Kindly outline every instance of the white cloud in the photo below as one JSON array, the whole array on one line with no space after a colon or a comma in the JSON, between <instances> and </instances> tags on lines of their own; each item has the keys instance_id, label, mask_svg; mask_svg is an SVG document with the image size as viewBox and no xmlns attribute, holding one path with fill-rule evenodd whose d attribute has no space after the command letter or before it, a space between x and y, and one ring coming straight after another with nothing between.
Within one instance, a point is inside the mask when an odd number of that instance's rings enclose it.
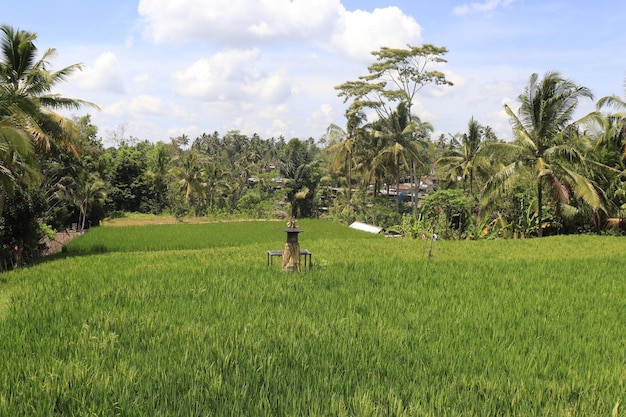
<instances>
[{"instance_id":1,"label":"white cloud","mask_svg":"<svg viewBox=\"0 0 626 417\"><path fill-rule=\"evenodd\" d=\"M453 14L460 16L475 13L484 13L488 14L500 7L506 8L516 0L487 0L481 3L477 2L471 3L466 3L453 9Z\"/></svg>"},{"instance_id":2,"label":"white cloud","mask_svg":"<svg viewBox=\"0 0 626 417\"><path fill-rule=\"evenodd\" d=\"M192 138L201 133L199 127L194 125L183 127L176 127L168 129L167 132L168 138L178 137L184 134Z\"/></svg>"},{"instance_id":3,"label":"white cloud","mask_svg":"<svg viewBox=\"0 0 626 417\"><path fill-rule=\"evenodd\" d=\"M125 88L117 56L111 52L103 52L96 60L93 66L86 66L82 72L77 73L74 77L76 84L81 88L87 90L102 90L111 93L121 94L125 93Z\"/></svg>"},{"instance_id":4,"label":"white cloud","mask_svg":"<svg viewBox=\"0 0 626 417\"><path fill-rule=\"evenodd\" d=\"M342 11L341 18L337 23L332 38L332 46L350 57L361 60L371 60L371 51L378 50L381 46L396 47L404 47L408 44L416 44L420 42L421 34L421 28L413 18L404 14L400 9L394 6L382 9L375 9L371 12L357 10L353 12Z\"/></svg>"},{"instance_id":5,"label":"white cloud","mask_svg":"<svg viewBox=\"0 0 626 417\"><path fill-rule=\"evenodd\" d=\"M168 0L140 0L138 10L145 22L145 35L156 42L200 40L209 40L218 44L230 45L257 44L279 39L303 39L313 36L318 37L331 29L338 12L342 7L339 0L319 0L312 2L305 0L264 0L253 2L246 0L230 0L226 2L214 0L179 0L175 2Z\"/></svg>"},{"instance_id":6,"label":"white cloud","mask_svg":"<svg viewBox=\"0 0 626 417\"><path fill-rule=\"evenodd\" d=\"M251 98L261 99L265 102L272 103L279 103L288 98L291 94L290 87L288 83L289 78L286 70L282 69L276 72L263 77L259 77L255 80L251 80L247 83L241 86L242 91L246 93Z\"/></svg>"},{"instance_id":7,"label":"white cloud","mask_svg":"<svg viewBox=\"0 0 626 417\"><path fill-rule=\"evenodd\" d=\"M130 111L135 114L141 115L144 114L159 115L163 113L164 108L164 104L163 100L159 97L152 96L146 95L142 95L135 97L131 100Z\"/></svg>"},{"instance_id":8,"label":"white cloud","mask_svg":"<svg viewBox=\"0 0 626 417\"><path fill-rule=\"evenodd\" d=\"M104 114L126 119L133 118L139 119L148 116L158 116L163 114L165 110L165 106L163 100L158 97L146 95L141 95L132 98L118 101L106 106L102 109Z\"/></svg>"},{"instance_id":9,"label":"white cloud","mask_svg":"<svg viewBox=\"0 0 626 417\"><path fill-rule=\"evenodd\" d=\"M242 104L247 101L273 104L283 102L291 95L290 76L285 68L279 68L272 72L268 73L258 69L261 56L258 49L252 50L234 50L218 53L209 58L198 60L185 70L178 71L172 75L176 91L181 95L207 102L216 101L232 101Z\"/></svg>"},{"instance_id":10,"label":"white cloud","mask_svg":"<svg viewBox=\"0 0 626 417\"><path fill-rule=\"evenodd\" d=\"M144 74L136 75L133 79L133 85L141 91L145 91L153 89L156 85L156 81L148 74Z\"/></svg>"},{"instance_id":11,"label":"white cloud","mask_svg":"<svg viewBox=\"0 0 626 417\"><path fill-rule=\"evenodd\" d=\"M255 2L247 0L231 0L227 2L199 0L141 0L138 9L145 26L145 36L157 43L194 41L209 41L218 47L242 47L259 46L272 42L304 43L340 52L352 58L367 59L371 57L370 52L383 46L402 47L409 43L414 44L420 42L421 28L413 18L405 14L397 7L378 8L371 11L347 11L340 0L262 0Z\"/></svg>"}]
</instances>

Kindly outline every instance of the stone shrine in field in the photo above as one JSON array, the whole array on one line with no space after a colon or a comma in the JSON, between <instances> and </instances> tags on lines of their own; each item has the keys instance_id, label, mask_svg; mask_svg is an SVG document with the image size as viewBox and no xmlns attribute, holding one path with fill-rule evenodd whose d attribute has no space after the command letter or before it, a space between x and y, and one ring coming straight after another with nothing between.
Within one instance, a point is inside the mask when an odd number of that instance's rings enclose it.
<instances>
[{"instance_id":1,"label":"stone shrine in field","mask_svg":"<svg viewBox=\"0 0 626 417\"><path fill-rule=\"evenodd\" d=\"M283 252L282 259L282 267L283 271L300 271L300 256L301 254L298 239L298 234L304 231L297 227L295 219L291 219L288 223L287 227L283 229L287 234L287 238Z\"/></svg>"}]
</instances>

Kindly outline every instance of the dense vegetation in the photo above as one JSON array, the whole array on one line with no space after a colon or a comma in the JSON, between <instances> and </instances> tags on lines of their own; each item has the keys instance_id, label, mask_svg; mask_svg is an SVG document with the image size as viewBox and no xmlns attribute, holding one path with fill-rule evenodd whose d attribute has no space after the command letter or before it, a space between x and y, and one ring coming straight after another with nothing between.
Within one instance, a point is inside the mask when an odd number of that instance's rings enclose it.
<instances>
[{"instance_id":1,"label":"dense vegetation","mask_svg":"<svg viewBox=\"0 0 626 417\"><path fill-rule=\"evenodd\" d=\"M561 236L524 240L436 241L432 259L425 254L431 241L383 238L319 220L301 220L301 244L313 252L314 269L305 273L284 273L267 266L265 250L282 247L284 222L245 222L143 226L128 228L100 227L72 241L64 253L37 265L4 274L0 283L0 416L87 415L268 415L469 416L622 415L626 391L623 294L626 290L624 248L621 238L602 236Z\"/></svg>"},{"instance_id":2,"label":"dense vegetation","mask_svg":"<svg viewBox=\"0 0 626 417\"><path fill-rule=\"evenodd\" d=\"M337 86L338 95L346 100L346 127L332 125L321 138L264 138L235 131L204 133L194 139L183 135L165 142L126 136L124 124L103 139L88 114L69 121L56 111L96 105L54 94L54 88L82 66L77 64L52 72L47 64L55 50L46 50L39 58L35 34L2 25L0 32L0 270L12 269L37 258L42 237L70 227L81 230L98 224L102 219L130 213L166 213L178 217L242 218L327 217L346 224L359 219L414 237L434 234L447 239L471 239L605 231L607 224L619 226L626 204L626 134L624 114L609 111L625 109L626 105L618 96L598 99L598 110L579 120L572 120L579 101L593 99L592 92L555 72L531 76L518 101L519 109L505 107L511 119L515 141L507 143L496 137L491 128L473 119L457 133L432 138L433 125L413 114L411 104L423 87L452 85L439 70L447 49L428 44L401 49L383 48L372 53L376 61L366 69L368 74ZM104 147L105 140L115 146Z\"/></svg>"}]
</instances>

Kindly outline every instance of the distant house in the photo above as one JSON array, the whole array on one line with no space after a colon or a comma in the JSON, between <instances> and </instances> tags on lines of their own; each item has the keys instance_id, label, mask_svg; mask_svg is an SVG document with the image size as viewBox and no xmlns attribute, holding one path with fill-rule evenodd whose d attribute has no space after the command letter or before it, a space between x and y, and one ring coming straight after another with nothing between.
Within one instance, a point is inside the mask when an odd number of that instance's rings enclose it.
<instances>
[{"instance_id":1,"label":"distant house","mask_svg":"<svg viewBox=\"0 0 626 417\"><path fill-rule=\"evenodd\" d=\"M412 202L415 189L414 183L404 182L397 185L390 185L380 190L380 195L385 195L390 198L396 199L400 195L403 202ZM417 191L417 198L415 199L418 203L425 196L435 190L437 180L432 177L421 177Z\"/></svg>"}]
</instances>

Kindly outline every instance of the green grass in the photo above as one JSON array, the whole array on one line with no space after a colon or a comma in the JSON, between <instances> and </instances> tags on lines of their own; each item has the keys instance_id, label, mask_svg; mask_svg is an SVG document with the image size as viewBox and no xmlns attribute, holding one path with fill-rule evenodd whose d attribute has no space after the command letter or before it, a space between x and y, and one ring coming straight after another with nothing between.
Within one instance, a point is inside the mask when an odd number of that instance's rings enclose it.
<instances>
[{"instance_id":1,"label":"green grass","mask_svg":"<svg viewBox=\"0 0 626 417\"><path fill-rule=\"evenodd\" d=\"M0 299L9 299L0 310L0 357L5 368L0 374L0 415L242 416L264 415L271 416L465 416L626 415L620 405L625 400L626 378L625 240L613 237L577 236L515 241L436 242L433 259L427 259L429 241L387 239L319 221L302 221L301 246L311 250L316 267L307 273L285 273L267 266L265 250L282 248L285 236L281 222L252 222L95 229L71 242L62 257L8 275L0 285Z\"/></svg>"}]
</instances>

